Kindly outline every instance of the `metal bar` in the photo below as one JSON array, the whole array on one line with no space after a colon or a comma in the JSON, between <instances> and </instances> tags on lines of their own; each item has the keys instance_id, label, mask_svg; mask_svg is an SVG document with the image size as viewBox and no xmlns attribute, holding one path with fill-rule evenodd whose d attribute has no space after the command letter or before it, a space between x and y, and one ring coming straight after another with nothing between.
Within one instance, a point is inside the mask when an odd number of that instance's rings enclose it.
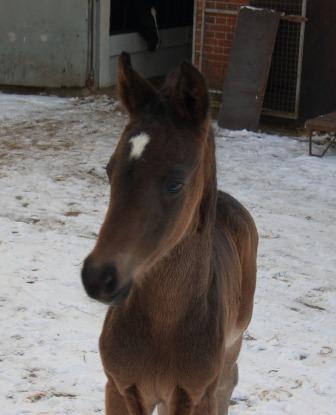
<instances>
[{"instance_id":1,"label":"metal bar","mask_svg":"<svg viewBox=\"0 0 336 415\"><path fill-rule=\"evenodd\" d=\"M222 91L221 90L213 89L209 89L209 91L210 93L215 94L221 95L222 93Z\"/></svg>"},{"instance_id":2,"label":"metal bar","mask_svg":"<svg viewBox=\"0 0 336 415\"><path fill-rule=\"evenodd\" d=\"M308 20L305 16L293 15L288 15L284 14L280 19L286 21L298 23L304 23Z\"/></svg>"},{"instance_id":3,"label":"metal bar","mask_svg":"<svg viewBox=\"0 0 336 415\"><path fill-rule=\"evenodd\" d=\"M218 9L206 8L204 9L205 13L212 14L220 14L233 16L237 16L239 12L237 11L221 9Z\"/></svg>"},{"instance_id":4,"label":"metal bar","mask_svg":"<svg viewBox=\"0 0 336 415\"><path fill-rule=\"evenodd\" d=\"M200 43L200 51L199 64L199 68L198 68L202 73L203 55L204 38L205 24L205 7L202 12L201 30L201 34L199 35L201 36Z\"/></svg>"},{"instance_id":5,"label":"metal bar","mask_svg":"<svg viewBox=\"0 0 336 415\"><path fill-rule=\"evenodd\" d=\"M193 20L193 29L192 48L192 63L195 64L195 54L196 36L196 28L197 24L196 20L197 16L197 0L194 0Z\"/></svg>"},{"instance_id":6,"label":"metal bar","mask_svg":"<svg viewBox=\"0 0 336 415\"><path fill-rule=\"evenodd\" d=\"M305 20L301 22L300 35L299 52L298 61L298 70L297 77L296 94L295 111L298 117L299 114L300 104L301 87L302 79L303 55L304 50L305 30ZM306 18L307 4L307 0L302 0L302 17Z\"/></svg>"},{"instance_id":7,"label":"metal bar","mask_svg":"<svg viewBox=\"0 0 336 415\"><path fill-rule=\"evenodd\" d=\"M309 136L309 154L310 156L314 155L312 153L312 140L313 132L311 129Z\"/></svg>"},{"instance_id":8,"label":"metal bar","mask_svg":"<svg viewBox=\"0 0 336 415\"><path fill-rule=\"evenodd\" d=\"M298 118L297 114L293 112L278 111L266 108L263 108L262 113L264 115L268 115L274 117L283 118L294 119L294 120Z\"/></svg>"},{"instance_id":9,"label":"metal bar","mask_svg":"<svg viewBox=\"0 0 336 415\"><path fill-rule=\"evenodd\" d=\"M212 9L209 8L205 9L205 12L209 14L219 14L233 16L237 16L239 13L239 11L228 10L224 9ZM298 15L289 15L283 14L280 18L280 19L285 21L301 23L304 22L308 20L306 17Z\"/></svg>"},{"instance_id":10,"label":"metal bar","mask_svg":"<svg viewBox=\"0 0 336 415\"><path fill-rule=\"evenodd\" d=\"M85 85L88 88L92 88L94 84L94 56L95 38L94 40L95 34L95 13L94 0L88 0L88 38L87 67L87 71Z\"/></svg>"}]
</instances>

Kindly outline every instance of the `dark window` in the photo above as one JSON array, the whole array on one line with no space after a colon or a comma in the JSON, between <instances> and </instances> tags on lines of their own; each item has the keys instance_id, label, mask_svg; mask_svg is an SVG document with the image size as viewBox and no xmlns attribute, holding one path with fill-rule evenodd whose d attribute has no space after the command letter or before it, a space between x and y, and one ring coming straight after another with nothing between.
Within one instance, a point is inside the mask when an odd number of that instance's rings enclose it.
<instances>
[{"instance_id":1,"label":"dark window","mask_svg":"<svg viewBox=\"0 0 336 415\"><path fill-rule=\"evenodd\" d=\"M139 16L143 15L142 10L148 8L154 7L157 11L157 18L159 29L163 29L182 26L191 26L193 22L193 8L194 0L118 0L111 0L110 29L110 34L115 34L137 32L139 23Z\"/></svg>"}]
</instances>

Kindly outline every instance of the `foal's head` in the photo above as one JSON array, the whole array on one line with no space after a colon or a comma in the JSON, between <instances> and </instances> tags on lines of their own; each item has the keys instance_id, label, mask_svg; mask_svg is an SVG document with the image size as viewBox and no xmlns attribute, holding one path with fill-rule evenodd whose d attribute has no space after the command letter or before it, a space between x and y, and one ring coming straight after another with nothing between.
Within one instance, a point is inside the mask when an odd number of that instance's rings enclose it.
<instances>
[{"instance_id":1,"label":"foal's head","mask_svg":"<svg viewBox=\"0 0 336 415\"><path fill-rule=\"evenodd\" d=\"M161 90L157 91L134 71L128 54L123 53L119 59L118 89L120 99L129 114L129 121L107 166L107 173L111 188L110 203L94 249L85 261L82 273L83 282L87 292L93 298L111 304L119 302L126 297L133 283L141 284L142 277L188 235L199 232L204 222L203 211L209 197L208 188L214 180L213 167L213 143L209 128L209 101L206 85L202 76L190 63L183 62L177 70L169 74Z\"/></svg>"}]
</instances>

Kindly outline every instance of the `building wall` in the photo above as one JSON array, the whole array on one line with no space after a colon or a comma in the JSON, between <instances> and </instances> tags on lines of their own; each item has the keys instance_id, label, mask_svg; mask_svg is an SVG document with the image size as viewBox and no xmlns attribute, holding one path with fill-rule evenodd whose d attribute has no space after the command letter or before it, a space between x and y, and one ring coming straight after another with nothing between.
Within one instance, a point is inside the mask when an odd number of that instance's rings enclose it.
<instances>
[{"instance_id":1,"label":"building wall","mask_svg":"<svg viewBox=\"0 0 336 415\"><path fill-rule=\"evenodd\" d=\"M196 9L195 20L196 18L195 37L194 63L202 72L208 81L210 89L215 90L222 90L223 81L228 64L229 56L231 50L238 11L241 6L249 4L249 0L195 0Z\"/></svg>"},{"instance_id":2,"label":"building wall","mask_svg":"<svg viewBox=\"0 0 336 415\"><path fill-rule=\"evenodd\" d=\"M84 86L88 69L88 0L0 0L0 84L12 85L45 87L78 86Z\"/></svg>"}]
</instances>

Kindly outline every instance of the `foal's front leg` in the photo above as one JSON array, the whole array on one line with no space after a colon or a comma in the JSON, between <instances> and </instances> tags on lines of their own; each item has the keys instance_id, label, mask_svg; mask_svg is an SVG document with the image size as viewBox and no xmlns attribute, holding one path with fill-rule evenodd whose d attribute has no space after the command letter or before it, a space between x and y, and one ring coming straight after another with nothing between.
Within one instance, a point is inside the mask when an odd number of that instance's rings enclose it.
<instances>
[{"instance_id":1,"label":"foal's front leg","mask_svg":"<svg viewBox=\"0 0 336 415\"><path fill-rule=\"evenodd\" d=\"M108 380L105 390L105 401L106 415L130 415L130 412L128 411L124 397L120 394L112 380Z\"/></svg>"},{"instance_id":2,"label":"foal's front leg","mask_svg":"<svg viewBox=\"0 0 336 415\"><path fill-rule=\"evenodd\" d=\"M196 406L194 410L193 415L218 415L217 401L215 397L216 396L205 396L202 400L199 405Z\"/></svg>"},{"instance_id":3,"label":"foal's front leg","mask_svg":"<svg viewBox=\"0 0 336 415\"><path fill-rule=\"evenodd\" d=\"M215 396L214 391L209 392L203 396L200 402L196 403L192 399L185 390L179 388L175 392L174 399L169 409L168 414L171 415L218 415L217 400Z\"/></svg>"},{"instance_id":4,"label":"foal's front leg","mask_svg":"<svg viewBox=\"0 0 336 415\"><path fill-rule=\"evenodd\" d=\"M105 394L105 399L106 415L147 415L150 413L143 406L143 405L135 387L131 387L127 389L124 395L121 395L117 389L113 380L109 379L106 385Z\"/></svg>"}]
</instances>

